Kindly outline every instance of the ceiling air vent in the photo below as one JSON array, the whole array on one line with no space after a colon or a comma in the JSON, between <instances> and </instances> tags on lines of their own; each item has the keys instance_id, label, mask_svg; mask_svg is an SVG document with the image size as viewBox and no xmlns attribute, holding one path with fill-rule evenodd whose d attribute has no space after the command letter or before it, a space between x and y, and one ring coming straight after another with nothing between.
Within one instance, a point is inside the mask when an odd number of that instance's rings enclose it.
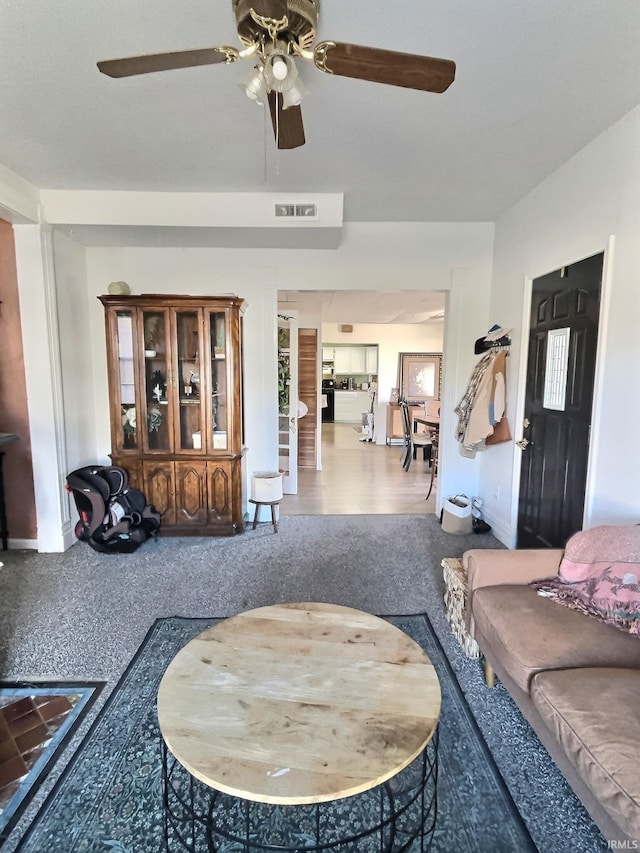
<instances>
[{"instance_id":1,"label":"ceiling air vent","mask_svg":"<svg viewBox=\"0 0 640 853\"><path fill-rule=\"evenodd\" d=\"M317 205L313 203L294 204L294 203L275 204L275 216L279 218L281 217L290 218L317 218Z\"/></svg>"}]
</instances>

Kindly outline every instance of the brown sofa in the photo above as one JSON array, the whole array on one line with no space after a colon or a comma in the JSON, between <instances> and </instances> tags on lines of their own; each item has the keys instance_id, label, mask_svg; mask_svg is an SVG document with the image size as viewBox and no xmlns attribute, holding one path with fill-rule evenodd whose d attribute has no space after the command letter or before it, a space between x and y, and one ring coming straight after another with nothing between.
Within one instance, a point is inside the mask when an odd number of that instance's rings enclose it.
<instances>
[{"instance_id":1,"label":"brown sofa","mask_svg":"<svg viewBox=\"0 0 640 853\"><path fill-rule=\"evenodd\" d=\"M468 550L462 559L468 575L467 626L485 658L489 685L494 672L499 677L608 841L625 842L630 850L640 846L640 638L540 595L528 583L557 574L563 554L561 550L486 550Z\"/></svg>"}]
</instances>

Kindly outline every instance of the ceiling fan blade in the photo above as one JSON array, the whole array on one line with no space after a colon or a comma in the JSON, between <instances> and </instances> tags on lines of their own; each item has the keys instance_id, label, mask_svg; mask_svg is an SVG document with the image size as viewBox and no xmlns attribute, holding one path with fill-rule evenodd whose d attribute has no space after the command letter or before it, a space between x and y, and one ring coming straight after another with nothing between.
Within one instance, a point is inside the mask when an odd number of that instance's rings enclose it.
<instances>
[{"instance_id":1,"label":"ceiling fan blade","mask_svg":"<svg viewBox=\"0 0 640 853\"><path fill-rule=\"evenodd\" d=\"M325 41L318 44L314 50L314 62L320 70L342 76L437 93L443 93L455 79L456 66L454 61L344 43L338 43Z\"/></svg>"},{"instance_id":2,"label":"ceiling fan blade","mask_svg":"<svg viewBox=\"0 0 640 853\"><path fill-rule=\"evenodd\" d=\"M285 111L282 107L283 95L274 91L269 91L268 98L274 134L279 149L291 149L305 145L305 138L300 105L288 107Z\"/></svg>"},{"instance_id":3,"label":"ceiling fan blade","mask_svg":"<svg viewBox=\"0 0 640 853\"><path fill-rule=\"evenodd\" d=\"M231 62L238 58L238 49L230 47L214 47L208 48L137 56L119 59L101 61L97 63L99 71L113 78L118 78L169 70Z\"/></svg>"}]
</instances>

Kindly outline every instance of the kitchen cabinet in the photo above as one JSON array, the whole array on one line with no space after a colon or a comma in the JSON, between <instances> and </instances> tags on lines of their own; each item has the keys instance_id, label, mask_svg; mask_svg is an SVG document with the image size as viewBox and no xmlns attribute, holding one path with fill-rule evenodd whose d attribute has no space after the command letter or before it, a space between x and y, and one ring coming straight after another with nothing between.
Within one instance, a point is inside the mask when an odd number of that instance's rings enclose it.
<instances>
[{"instance_id":1,"label":"kitchen cabinet","mask_svg":"<svg viewBox=\"0 0 640 853\"><path fill-rule=\"evenodd\" d=\"M172 535L232 535L244 530L244 445L242 405L242 319L245 308L244 300L233 297L144 296L100 296L105 311L112 463L128 470L131 486L140 489L161 514L161 533Z\"/></svg>"},{"instance_id":2,"label":"kitchen cabinet","mask_svg":"<svg viewBox=\"0 0 640 853\"><path fill-rule=\"evenodd\" d=\"M335 347L334 367L334 371L336 375L363 374L367 373L366 366L366 348L362 346L358 346L350 347Z\"/></svg>"},{"instance_id":3,"label":"kitchen cabinet","mask_svg":"<svg viewBox=\"0 0 640 853\"><path fill-rule=\"evenodd\" d=\"M367 346L365 352L365 373L370 374L377 375L378 371L378 346Z\"/></svg>"},{"instance_id":4,"label":"kitchen cabinet","mask_svg":"<svg viewBox=\"0 0 640 853\"><path fill-rule=\"evenodd\" d=\"M361 391L335 390L335 405L334 422L355 423L361 424L362 420L362 414L369 411L371 402L371 397L369 391Z\"/></svg>"},{"instance_id":5,"label":"kitchen cabinet","mask_svg":"<svg viewBox=\"0 0 640 853\"><path fill-rule=\"evenodd\" d=\"M347 347L339 347L335 349L334 364L334 373L337 375L343 375L351 373L351 348Z\"/></svg>"}]
</instances>

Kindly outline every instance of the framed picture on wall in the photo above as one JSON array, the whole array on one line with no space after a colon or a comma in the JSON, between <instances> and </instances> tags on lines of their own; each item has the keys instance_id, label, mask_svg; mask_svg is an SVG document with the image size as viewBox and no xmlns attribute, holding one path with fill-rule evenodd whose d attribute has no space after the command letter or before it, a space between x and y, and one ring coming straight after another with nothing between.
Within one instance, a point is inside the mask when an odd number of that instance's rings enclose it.
<instances>
[{"instance_id":1,"label":"framed picture on wall","mask_svg":"<svg viewBox=\"0 0 640 853\"><path fill-rule=\"evenodd\" d=\"M399 353L399 381L400 395L410 403L418 403L440 399L442 353Z\"/></svg>"}]
</instances>

